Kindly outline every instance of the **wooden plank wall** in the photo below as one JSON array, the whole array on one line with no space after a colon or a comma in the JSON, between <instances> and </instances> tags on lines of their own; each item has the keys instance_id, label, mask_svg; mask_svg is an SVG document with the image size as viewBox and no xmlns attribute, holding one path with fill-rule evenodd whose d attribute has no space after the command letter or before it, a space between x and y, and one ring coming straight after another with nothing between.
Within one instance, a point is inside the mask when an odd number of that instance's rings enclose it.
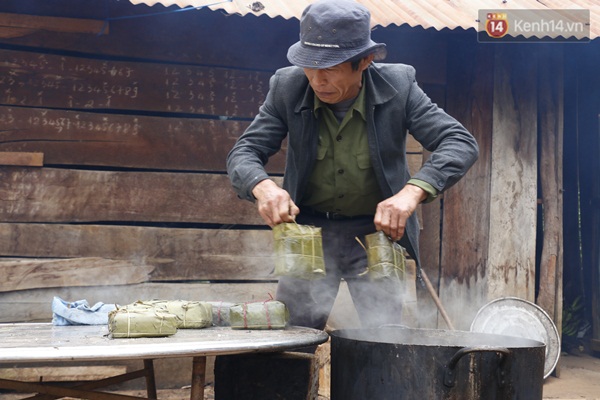
<instances>
[{"instance_id":1,"label":"wooden plank wall","mask_svg":"<svg viewBox=\"0 0 600 400\"><path fill-rule=\"evenodd\" d=\"M272 275L271 236L251 203L237 199L225 174L225 156L254 115L266 93L271 72L287 63L284 57L288 46L297 40L297 20L228 16L211 11L175 12L176 8L156 9L113 0L90 6L74 0L59 0L50 7L41 0L32 0L0 6L0 14L14 25L0 30L0 258L0 322L49 321L52 296L71 301L82 299L123 304L146 298L240 301L262 300L274 293L275 281ZM405 30L392 28L387 37L376 38L391 46L389 60L406 62L417 66L420 81L438 90L440 100L444 98L445 72L445 43L427 32L408 37ZM280 180L286 148L268 163L268 170ZM423 157L422 148L411 144L412 168L418 168ZM437 230L439 220L429 224Z\"/></svg>"},{"instance_id":2,"label":"wooden plank wall","mask_svg":"<svg viewBox=\"0 0 600 400\"><path fill-rule=\"evenodd\" d=\"M596 352L600 352L600 163L598 155L600 149L600 77L598 66L600 62L600 40L597 39L583 47L565 46L565 106L564 209L565 214L564 283L565 310L576 320L584 320L592 323L591 347ZM576 301L585 305L580 312L573 312L573 306Z\"/></svg>"},{"instance_id":3,"label":"wooden plank wall","mask_svg":"<svg viewBox=\"0 0 600 400\"><path fill-rule=\"evenodd\" d=\"M52 296L124 304L143 298L178 298L233 301L250 301L268 298L273 289L270 231L264 229L252 204L237 199L225 174L225 156L240 133L245 129L266 93L271 71L241 63L226 67L210 61L217 51L204 42L191 46L181 39L193 32L172 29L174 24L194 27L195 35L206 38L199 24L219 14L180 13L179 21L172 15L104 21L70 0L58 4L56 13L65 13L61 24L75 27L67 34L46 24L41 31L37 24L57 16L20 16L15 22L34 29L23 35L9 34L0 47L0 150L1 154L0 249L0 311L0 322L49 320ZM130 16L147 11L111 1L111 15ZM91 17L103 34L81 32L76 29L82 16ZM269 172L282 174L284 151L269 162ZM42 154L43 167L16 159L15 155ZM151 27L159 27L160 36L139 37L139 32L149 32ZM155 60L161 49L171 51ZM40 2L30 2L36 13Z\"/></svg>"}]
</instances>

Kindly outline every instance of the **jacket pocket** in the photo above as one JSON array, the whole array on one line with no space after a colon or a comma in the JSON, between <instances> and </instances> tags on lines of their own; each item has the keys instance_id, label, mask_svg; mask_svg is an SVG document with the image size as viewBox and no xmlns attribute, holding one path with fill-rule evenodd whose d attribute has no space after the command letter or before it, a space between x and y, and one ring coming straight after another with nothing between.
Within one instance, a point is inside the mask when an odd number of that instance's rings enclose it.
<instances>
[{"instance_id":1,"label":"jacket pocket","mask_svg":"<svg viewBox=\"0 0 600 400\"><path fill-rule=\"evenodd\" d=\"M325 157L327 153L328 149L328 145L325 143L323 143L323 141L319 140L319 143L317 149L316 159L320 161L322 161Z\"/></svg>"},{"instance_id":2,"label":"jacket pocket","mask_svg":"<svg viewBox=\"0 0 600 400\"><path fill-rule=\"evenodd\" d=\"M370 159L370 155L367 153L361 153L356 155L357 160L357 164L360 169L368 169L372 168L372 165Z\"/></svg>"}]
</instances>

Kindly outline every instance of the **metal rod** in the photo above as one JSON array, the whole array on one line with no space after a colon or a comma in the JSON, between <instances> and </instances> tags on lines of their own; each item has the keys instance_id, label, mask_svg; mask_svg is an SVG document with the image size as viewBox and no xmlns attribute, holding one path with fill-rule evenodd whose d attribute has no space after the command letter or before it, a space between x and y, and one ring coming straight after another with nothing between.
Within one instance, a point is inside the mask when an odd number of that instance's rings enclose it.
<instances>
[{"instance_id":1,"label":"metal rod","mask_svg":"<svg viewBox=\"0 0 600 400\"><path fill-rule=\"evenodd\" d=\"M448 316L441 302L427 275L423 269L421 269L421 275L425 284L437 307L439 311L450 330L455 330L455 329Z\"/></svg>"}]
</instances>

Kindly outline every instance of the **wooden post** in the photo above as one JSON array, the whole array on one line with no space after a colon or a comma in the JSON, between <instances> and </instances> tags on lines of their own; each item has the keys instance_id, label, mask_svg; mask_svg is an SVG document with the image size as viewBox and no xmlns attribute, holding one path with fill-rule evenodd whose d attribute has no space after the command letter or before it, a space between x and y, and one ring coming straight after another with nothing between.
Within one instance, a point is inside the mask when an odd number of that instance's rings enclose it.
<instances>
[{"instance_id":1,"label":"wooden post","mask_svg":"<svg viewBox=\"0 0 600 400\"><path fill-rule=\"evenodd\" d=\"M538 70L539 78L538 98L539 114L539 139L541 144L540 165L540 175L543 221L543 244L540 263L539 292L537 300L537 304L547 312L555 323L561 333L562 317L563 233L563 198L562 194L563 182L563 91L563 56L562 47L548 45L540 49ZM559 374L558 365L554 373Z\"/></svg>"},{"instance_id":2,"label":"wooden post","mask_svg":"<svg viewBox=\"0 0 600 400\"><path fill-rule=\"evenodd\" d=\"M556 307L561 303L558 291L562 283L562 184L563 134L563 69L562 48L548 46L541 49L540 53L539 82L539 94L538 98L540 122L539 139L541 143L540 166L540 177L542 192L542 199L544 230L543 244L540 271L540 288L537 303L556 320L561 314L561 307Z\"/></svg>"},{"instance_id":3,"label":"wooden post","mask_svg":"<svg viewBox=\"0 0 600 400\"><path fill-rule=\"evenodd\" d=\"M531 52L531 47L508 44L496 47L494 73L494 97L491 172L491 190L489 242L489 253L487 269L488 289L488 301L505 296L514 296L530 301L534 301L535 285L535 262L537 207L537 73L536 54Z\"/></svg>"}]
</instances>

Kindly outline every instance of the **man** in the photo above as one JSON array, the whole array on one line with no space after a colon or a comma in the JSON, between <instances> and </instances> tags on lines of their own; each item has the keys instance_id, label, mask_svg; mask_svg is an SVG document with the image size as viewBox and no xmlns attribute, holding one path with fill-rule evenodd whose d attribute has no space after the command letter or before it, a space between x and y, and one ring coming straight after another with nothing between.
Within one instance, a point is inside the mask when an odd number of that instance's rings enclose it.
<instances>
[{"instance_id":1,"label":"man","mask_svg":"<svg viewBox=\"0 0 600 400\"><path fill-rule=\"evenodd\" d=\"M414 68L400 64L374 64L386 56L385 44L374 43L370 36L370 13L364 6L351 0L320 0L308 6L303 13L300 23L300 40L289 48L287 58L294 66L278 70L271 79L269 92L255 119L234 146L227 158L228 173L234 188L240 197L257 203L259 213L269 226L292 221L322 227L326 277L317 281L280 277L276 298L289 306L291 324L324 329L342 278L346 281L363 327L400 322L402 297L397 284L390 280L372 281L365 275L359 275L366 269L366 253L354 239L379 230L401 244L418 263L418 222L414 211L421 202L430 201L461 178L479 156L475 139L462 125L432 103L416 83ZM411 179L406 160L406 139L408 131L433 154ZM282 142L287 137L288 143L283 189L269 179L264 167L269 157L279 151Z\"/></svg>"}]
</instances>

